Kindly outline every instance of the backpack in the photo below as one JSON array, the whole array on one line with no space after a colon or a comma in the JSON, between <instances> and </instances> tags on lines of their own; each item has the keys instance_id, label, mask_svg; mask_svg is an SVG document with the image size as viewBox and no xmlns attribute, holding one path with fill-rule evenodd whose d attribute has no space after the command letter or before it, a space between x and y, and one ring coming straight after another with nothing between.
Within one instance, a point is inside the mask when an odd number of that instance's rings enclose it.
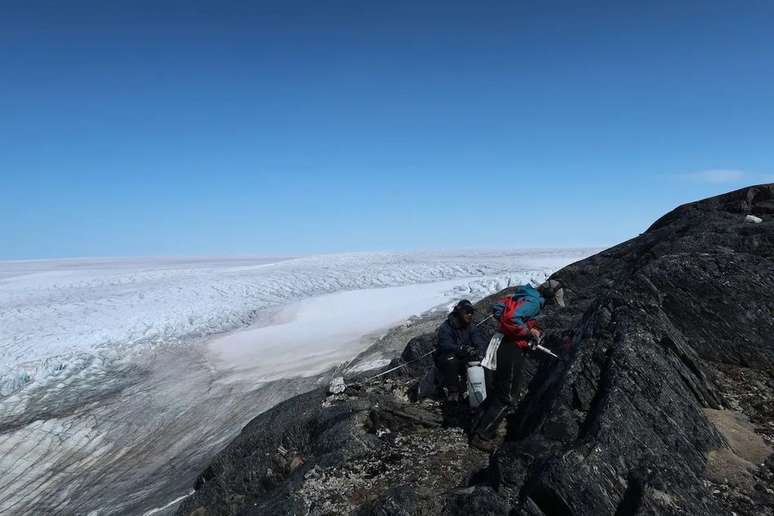
<instances>
[{"instance_id":1,"label":"backpack","mask_svg":"<svg viewBox=\"0 0 774 516\"><path fill-rule=\"evenodd\" d=\"M539 314L544 302L544 300L537 290L529 286L522 286L512 295L502 299L499 303L502 307L502 311L499 318L500 326L500 332L511 339L516 340L525 340L528 335L528 330L534 323L533 319ZM499 306L495 308L499 312Z\"/></svg>"}]
</instances>

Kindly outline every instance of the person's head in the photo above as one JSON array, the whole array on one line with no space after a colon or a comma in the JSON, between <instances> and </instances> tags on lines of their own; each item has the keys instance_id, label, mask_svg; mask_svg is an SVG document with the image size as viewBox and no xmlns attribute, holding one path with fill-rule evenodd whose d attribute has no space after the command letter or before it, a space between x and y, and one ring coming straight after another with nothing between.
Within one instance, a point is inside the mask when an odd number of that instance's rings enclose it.
<instances>
[{"instance_id":1,"label":"person's head","mask_svg":"<svg viewBox=\"0 0 774 516\"><path fill-rule=\"evenodd\" d=\"M468 325L473 321L474 308L471 302L467 299L463 299L456 304L453 310L453 312L459 321L464 325Z\"/></svg>"},{"instance_id":2,"label":"person's head","mask_svg":"<svg viewBox=\"0 0 774 516\"><path fill-rule=\"evenodd\" d=\"M557 304L560 306L564 307L564 293L561 284L556 280L549 279L536 288L545 300L546 304Z\"/></svg>"},{"instance_id":3,"label":"person's head","mask_svg":"<svg viewBox=\"0 0 774 516\"><path fill-rule=\"evenodd\" d=\"M554 291L548 280L537 287L536 289L544 299L548 302L555 296Z\"/></svg>"}]
</instances>

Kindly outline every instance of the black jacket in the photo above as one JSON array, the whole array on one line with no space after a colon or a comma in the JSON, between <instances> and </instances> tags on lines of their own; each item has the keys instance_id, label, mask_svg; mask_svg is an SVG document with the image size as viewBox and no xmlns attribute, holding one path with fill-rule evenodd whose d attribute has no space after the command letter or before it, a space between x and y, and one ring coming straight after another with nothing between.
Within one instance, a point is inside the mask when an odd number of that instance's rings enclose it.
<instances>
[{"instance_id":1,"label":"black jacket","mask_svg":"<svg viewBox=\"0 0 774 516\"><path fill-rule=\"evenodd\" d=\"M486 349L487 343L479 330L472 324L466 327L462 327L456 315L453 313L448 316L446 321L438 328L438 353L443 354L459 354L466 347L475 347L482 356Z\"/></svg>"}]
</instances>

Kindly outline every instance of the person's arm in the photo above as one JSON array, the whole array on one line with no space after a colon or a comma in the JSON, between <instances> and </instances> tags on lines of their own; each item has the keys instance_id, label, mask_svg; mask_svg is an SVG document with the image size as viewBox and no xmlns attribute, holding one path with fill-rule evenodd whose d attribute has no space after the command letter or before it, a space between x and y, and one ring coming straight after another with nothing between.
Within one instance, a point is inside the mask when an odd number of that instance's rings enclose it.
<instances>
[{"instance_id":1,"label":"person's arm","mask_svg":"<svg viewBox=\"0 0 774 516\"><path fill-rule=\"evenodd\" d=\"M521 305L517 307L511 319L514 326L514 334L526 340L517 340L517 344L520 348L524 348L528 347L528 340L531 335L540 335L540 331L537 327L533 317L538 315L540 311L540 305L530 300L526 300Z\"/></svg>"},{"instance_id":2,"label":"person's arm","mask_svg":"<svg viewBox=\"0 0 774 516\"><path fill-rule=\"evenodd\" d=\"M515 310L511 318L511 323L513 324L513 328L512 332L519 337L528 337L530 333L530 328L529 328L527 315L523 309L524 304Z\"/></svg>"},{"instance_id":3,"label":"person's arm","mask_svg":"<svg viewBox=\"0 0 774 516\"><path fill-rule=\"evenodd\" d=\"M488 342L479 328L473 327L471 330L471 341L474 347L479 351L481 356L485 354L488 346Z\"/></svg>"},{"instance_id":4,"label":"person's arm","mask_svg":"<svg viewBox=\"0 0 774 516\"><path fill-rule=\"evenodd\" d=\"M495 319L499 321L505 309L505 303L504 299L501 299L501 300L494 304L492 308L492 312L494 316Z\"/></svg>"},{"instance_id":5,"label":"person's arm","mask_svg":"<svg viewBox=\"0 0 774 516\"><path fill-rule=\"evenodd\" d=\"M439 327L438 334L438 349L443 353L455 353L459 352L458 346L452 329L448 323L444 323Z\"/></svg>"}]
</instances>

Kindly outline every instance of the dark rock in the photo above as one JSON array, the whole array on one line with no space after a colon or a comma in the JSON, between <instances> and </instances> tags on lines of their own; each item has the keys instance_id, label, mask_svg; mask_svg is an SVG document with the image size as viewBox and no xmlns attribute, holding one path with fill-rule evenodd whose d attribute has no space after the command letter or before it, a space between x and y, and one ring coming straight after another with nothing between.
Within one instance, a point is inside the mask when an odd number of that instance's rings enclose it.
<instances>
[{"instance_id":1,"label":"dark rock","mask_svg":"<svg viewBox=\"0 0 774 516\"><path fill-rule=\"evenodd\" d=\"M774 456L759 464L750 463L722 425L722 411L733 409L769 447L774 439L774 230L774 185L761 185L679 207L657 221L640 236L560 270L550 278L562 291L563 303L548 304L539 320L548 335L545 343L561 357L560 361L533 353L524 373L529 386L516 412L509 418L506 440L491 457L469 448L463 431L450 427L443 406L430 400L409 402L409 390L432 364L433 333L412 340L393 365L409 365L333 397L319 391L295 398L254 419L197 480L197 492L183 503L178 513L235 514L500 514L546 516L566 515L703 514L774 514ZM513 291L509 288L476 304L479 311L486 314L496 299ZM744 468L732 486L722 478L724 466ZM745 214L760 215L762 224L745 224ZM496 328L491 320L480 327L489 336Z\"/></svg>"},{"instance_id":2,"label":"dark rock","mask_svg":"<svg viewBox=\"0 0 774 516\"><path fill-rule=\"evenodd\" d=\"M720 508L703 483L708 451L728 446L701 409L723 407L725 393L710 379L719 363L769 370L774 366L774 344L767 336L774 334L774 226L770 220L750 228L734 213L768 213L773 188L769 184L681 207L656 222L644 235L563 269L551 277L563 284L567 306L560 317L547 308L544 325L557 333L572 329L572 344L566 354L568 361L541 368L511 424L510 441L494 458L494 469L504 490L516 501L531 500L546 514L718 513ZM524 450L538 450L532 463L524 464Z\"/></svg>"},{"instance_id":3,"label":"dark rock","mask_svg":"<svg viewBox=\"0 0 774 516\"><path fill-rule=\"evenodd\" d=\"M425 356L424 361L426 365L432 363L432 358L428 358L427 354L434 351L437 340L433 334L427 334L411 339L406 346L400 358L405 362L412 362Z\"/></svg>"},{"instance_id":4,"label":"dark rock","mask_svg":"<svg viewBox=\"0 0 774 516\"><path fill-rule=\"evenodd\" d=\"M417 496L415 490L408 486L402 485L388 490L374 505L369 514L373 516L414 516L417 512Z\"/></svg>"},{"instance_id":5,"label":"dark rock","mask_svg":"<svg viewBox=\"0 0 774 516\"><path fill-rule=\"evenodd\" d=\"M719 196L683 205L660 218L648 230L658 229L677 221L700 216L709 212L716 214L723 212L744 215L767 215L774 214L774 184L765 184L742 189Z\"/></svg>"},{"instance_id":6,"label":"dark rock","mask_svg":"<svg viewBox=\"0 0 774 516\"><path fill-rule=\"evenodd\" d=\"M497 495L493 488L477 486L463 490L453 491L446 496L444 502L444 506L441 513L445 516L469 516L473 515L506 516L510 514L511 508L507 501Z\"/></svg>"},{"instance_id":7,"label":"dark rock","mask_svg":"<svg viewBox=\"0 0 774 516\"><path fill-rule=\"evenodd\" d=\"M375 406L370 410L369 417L368 428L375 432L381 429L387 429L391 431L402 432L411 431L419 427L430 428L442 427L443 419L441 415L432 411L426 410L421 407L387 399L383 399Z\"/></svg>"},{"instance_id":8,"label":"dark rock","mask_svg":"<svg viewBox=\"0 0 774 516\"><path fill-rule=\"evenodd\" d=\"M397 374L402 376L417 377L421 377L427 369L433 366L433 358L432 353L436 347L437 338L435 334L429 334L416 337L408 343L401 356L400 362L409 364L400 370Z\"/></svg>"}]
</instances>

